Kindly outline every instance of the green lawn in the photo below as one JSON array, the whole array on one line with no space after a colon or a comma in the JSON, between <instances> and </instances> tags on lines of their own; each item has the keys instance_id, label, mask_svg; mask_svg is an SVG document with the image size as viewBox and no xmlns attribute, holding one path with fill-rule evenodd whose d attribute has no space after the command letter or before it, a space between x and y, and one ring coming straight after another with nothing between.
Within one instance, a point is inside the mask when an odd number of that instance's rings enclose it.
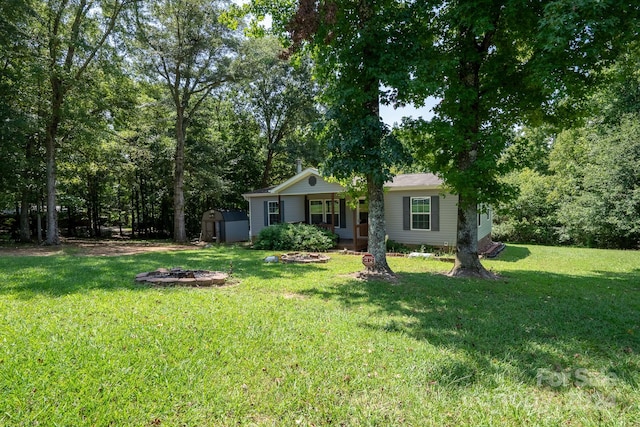
<instances>
[{"instance_id":1,"label":"green lawn","mask_svg":"<svg viewBox=\"0 0 640 427\"><path fill-rule=\"evenodd\" d=\"M335 254L327 265L262 264L261 259L269 253L228 247L114 257L74 257L72 253L45 257L0 257L0 426L72 426L381 425L476 425L640 425L640 252L510 245L499 259L484 264L505 277L499 281L449 279L441 274L450 265L425 259L390 258L391 267L402 276L398 284L360 282L347 275L360 269L360 257ZM227 270L231 261L239 284L217 289L153 288L134 285L134 274L162 267Z\"/></svg>"}]
</instances>

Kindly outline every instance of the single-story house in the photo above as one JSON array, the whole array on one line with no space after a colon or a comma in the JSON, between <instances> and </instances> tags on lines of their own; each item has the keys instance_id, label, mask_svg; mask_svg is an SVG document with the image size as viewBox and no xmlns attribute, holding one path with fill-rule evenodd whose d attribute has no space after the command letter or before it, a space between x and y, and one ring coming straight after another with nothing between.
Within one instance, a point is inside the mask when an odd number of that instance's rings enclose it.
<instances>
[{"instance_id":1,"label":"single-story house","mask_svg":"<svg viewBox=\"0 0 640 427\"><path fill-rule=\"evenodd\" d=\"M339 247L360 250L366 248L367 240L368 205L364 197L359 199L355 209L351 208L354 203L346 203L344 189L341 185L325 180L316 168L307 168L279 185L246 193L242 196L249 202L250 238L254 240L262 229L273 224L286 222L315 224L331 230L340 236ZM455 247L457 231L457 195L443 193L443 181L434 174L426 173L398 175L385 185L385 218L387 238L408 245L427 245L437 247ZM480 248L491 240L492 214L490 209L478 215L478 239Z\"/></svg>"}]
</instances>

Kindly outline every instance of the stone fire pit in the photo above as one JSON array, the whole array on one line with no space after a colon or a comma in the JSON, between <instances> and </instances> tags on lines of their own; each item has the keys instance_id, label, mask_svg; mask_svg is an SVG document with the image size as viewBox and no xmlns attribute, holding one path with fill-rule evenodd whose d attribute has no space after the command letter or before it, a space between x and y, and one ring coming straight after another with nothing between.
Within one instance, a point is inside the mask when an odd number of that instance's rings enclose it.
<instances>
[{"instance_id":1,"label":"stone fire pit","mask_svg":"<svg viewBox=\"0 0 640 427\"><path fill-rule=\"evenodd\" d=\"M329 261L330 257L326 255L317 253L301 253L296 252L284 254L280 256L280 260L284 263L326 263Z\"/></svg>"},{"instance_id":2,"label":"stone fire pit","mask_svg":"<svg viewBox=\"0 0 640 427\"><path fill-rule=\"evenodd\" d=\"M219 271L197 270L185 270L179 267L169 269L160 268L155 271L143 273L136 275L135 281L139 283L148 283L157 286L191 286L195 287L216 286L224 285L228 278L228 274Z\"/></svg>"}]
</instances>

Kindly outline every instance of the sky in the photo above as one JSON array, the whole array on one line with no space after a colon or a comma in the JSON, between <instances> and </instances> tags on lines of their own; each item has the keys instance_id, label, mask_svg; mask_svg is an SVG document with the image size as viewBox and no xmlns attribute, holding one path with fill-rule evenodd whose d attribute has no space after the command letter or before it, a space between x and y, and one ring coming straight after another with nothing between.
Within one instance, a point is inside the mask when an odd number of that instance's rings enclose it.
<instances>
[{"instance_id":1,"label":"sky","mask_svg":"<svg viewBox=\"0 0 640 427\"><path fill-rule=\"evenodd\" d=\"M384 123L390 126L394 126L394 123L400 124L403 117L411 117L416 119L421 117L426 120L430 119L434 116L431 110L439 100L431 97L427 99L424 107L416 108L412 106L407 106L402 108L394 109L393 107L382 105L380 107L380 114Z\"/></svg>"}]
</instances>

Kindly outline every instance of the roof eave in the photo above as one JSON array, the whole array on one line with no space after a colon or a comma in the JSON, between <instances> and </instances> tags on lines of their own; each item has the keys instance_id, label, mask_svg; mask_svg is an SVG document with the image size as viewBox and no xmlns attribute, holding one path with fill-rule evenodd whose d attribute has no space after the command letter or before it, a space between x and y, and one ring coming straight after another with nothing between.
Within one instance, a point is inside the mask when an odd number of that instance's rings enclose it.
<instances>
[{"instance_id":1,"label":"roof eave","mask_svg":"<svg viewBox=\"0 0 640 427\"><path fill-rule=\"evenodd\" d=\"M443 190L443 185L441 184L439 185L432 185L410 186L394 186L390 187L384 186L385 190L390 191L403 191L426 190Z\"/></svg>"}]
</instances>

